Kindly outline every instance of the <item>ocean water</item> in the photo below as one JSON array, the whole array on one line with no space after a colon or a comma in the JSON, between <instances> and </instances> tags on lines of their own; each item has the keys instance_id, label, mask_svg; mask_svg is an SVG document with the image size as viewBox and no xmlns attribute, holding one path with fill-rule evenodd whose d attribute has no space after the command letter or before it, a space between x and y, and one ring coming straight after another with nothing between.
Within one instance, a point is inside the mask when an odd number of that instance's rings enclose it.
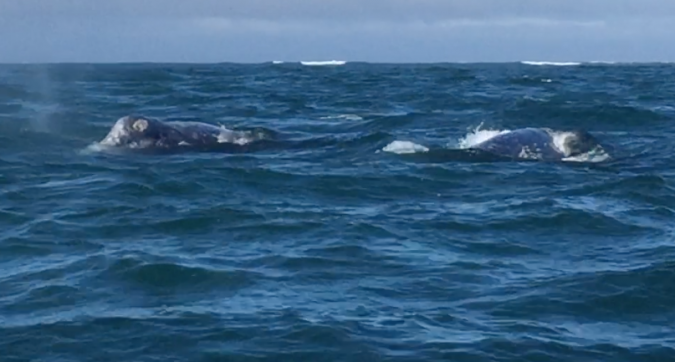
<instances>
[{"instance_id":1,"label":"ocean water","mask_svg":"<svg viewBox=\"0 0 675 362\"><path fill-rule=\"evenodd\" d=\"M36 361L662 361L675 360L675 65L583 63L435 64L271 63L267 64L122 64L0 65L0 361ZM254 127L275 132L274 141L235 146L227 151L168 154L110 154L91 147L105 136L116 120L130 113L166 120L195 120L233 128ZM554 130L585 129L600 139L611 157L559 162L519 162L475 155L466 148L499 132L522 127L546 127Z\"/></svg>"}]
</instances>

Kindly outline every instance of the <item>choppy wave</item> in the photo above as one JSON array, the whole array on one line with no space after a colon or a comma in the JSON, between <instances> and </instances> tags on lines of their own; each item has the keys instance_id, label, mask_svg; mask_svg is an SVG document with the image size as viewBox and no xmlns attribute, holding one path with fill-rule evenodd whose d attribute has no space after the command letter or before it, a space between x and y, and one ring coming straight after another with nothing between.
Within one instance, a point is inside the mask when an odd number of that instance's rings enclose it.
<instances>
[{"instance_id":1,"label":"choppy wave","mask_svg":"<svg viewBox=\"0 0 675 362\"><path fill-rule=\"evenodd\" d=\"M296 63L292 65L251 64L2 65L0 75L0 216L0 349L4 361L186 360L291 361L309 360L466 361L668 361L673 355L675 251L675 172L672 161L675 88L672 65L515 66L511 64L354 64L316 73ZM196 120L233 128L275 131L275 142L218 152L139 155L78 152L105 136L119 116L141 114L167 121ZM610 162L503 162L489 155L470 152L471 146L500 133L523 127L587 130L612 147Z\"/></svg>"}]
</instances>

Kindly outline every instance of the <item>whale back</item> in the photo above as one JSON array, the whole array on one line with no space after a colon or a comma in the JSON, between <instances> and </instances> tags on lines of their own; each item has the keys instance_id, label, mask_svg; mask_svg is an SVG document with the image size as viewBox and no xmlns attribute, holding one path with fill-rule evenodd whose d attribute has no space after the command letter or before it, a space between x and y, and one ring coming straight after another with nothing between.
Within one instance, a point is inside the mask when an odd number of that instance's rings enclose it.
<instances>
[{"instance_id":1,"label":"whale back","mask_svg":"<svg viewBox=\"0 0 675 362\"><path fill-rule=\"evenodd\" d=\"M184 144L195 145L200 145L217 143L228 133L227 130L214 125L198 122L173 121L175 122L166 122L165 125L173 129L173 132L180 135L181 140Z\"/></svg>"},{"instance_id":2,"label":"whale back","mask_svg":"<svg viewBox=\"0 0 675 362\"><path fill-rule=\"evenodd\" d=\"M502 133L472 147L503 157L529 159L559 160L565 156L556 147L550 134L544 130L535 128L524 128Z\"/></svg>"},{"instance_id":3,"label":"whale back","mask_svg":"<svg viewBox=\"0 0 675 362\"><path fill-rule=\"evenodd\" d=\"M218 142L218 138L221 131L218 127L202 123L194 122L164 122L144 117L132 116L126 116L119 119L114 125L100 144L109 146L135 148L171 148L186 145L200 145Z\"/></svg>"},{"instance_id":4,"label":"whale back","mask_svg":"<svg viewBox=\"0 0 675 362\"><path fill-rule=\"evenodd\" d=\"M108 133L97 145L108 151L118 152L131 151L140 153L161 154L192 151L197 152L236 152L249 148L248 144L258 141L276 139L278 135L274 132L263 128L243 129L230 129L220 126L207 123L191 121L162 121L140 116L129 115L118 119Z\"/></svg>"}]
</instances>

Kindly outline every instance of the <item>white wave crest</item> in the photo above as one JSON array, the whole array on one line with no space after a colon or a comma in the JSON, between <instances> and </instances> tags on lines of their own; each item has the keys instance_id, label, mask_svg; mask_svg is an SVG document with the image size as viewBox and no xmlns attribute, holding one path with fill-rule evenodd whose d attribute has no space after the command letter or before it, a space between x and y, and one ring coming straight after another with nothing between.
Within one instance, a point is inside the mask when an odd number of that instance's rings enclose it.
<instances>
[{"instance_id":1,"label":"white wave crest","mask_svg":"<svg viewBox=\"0 0 675 362\"><path fill-rule=\"evenodd\" d=\"M522 64L530 65L543 66L577 66L582 64L579 62L562 62L540 61L521 61Z\"/></svg>"},{"instance_id":2,"label":"white wave crest","mask_svg":"<svg viewBox=\"0 0 675 362\"><path fill-rule=\"evenodd\" d=\"M342 119L352 121L359 121L364 119L360 116L353 114L340 114L338 115L334 115L321 117L321 119Z\"/></svg>"},{"instance_id":3,"label":"white wave crest","mask_svg":"<svg viewBox=\"0 0 675 362\"><path fill-rule=\"evenodd\" d=\"M301 64L307 66L336 66L343 65L347 63L346 61L338 60L330 60L328 61L300 61Z\"/></svg>"},{"instance_id":4,"label":"white wave crest","mask_svg":"<svg viewBox=\"0 0 675 362\"><path fill-rule=\"evenodd\" d=\"M398 154L409 154L413 153L426 152L429 150L427 147L408 141L393 141L382 149L382 151L387 152Z\"/></svg>"}]
</instances>

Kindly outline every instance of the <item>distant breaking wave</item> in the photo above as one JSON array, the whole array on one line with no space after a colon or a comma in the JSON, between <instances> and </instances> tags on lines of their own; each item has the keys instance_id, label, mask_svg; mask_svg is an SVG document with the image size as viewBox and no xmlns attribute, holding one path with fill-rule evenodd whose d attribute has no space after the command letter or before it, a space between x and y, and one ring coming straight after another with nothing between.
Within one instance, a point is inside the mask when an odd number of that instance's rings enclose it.
<instances>
[{"instance_id":1,"label":"distant breaking wave","mask_svg":"<svg viewBox=\"0 0 675 362\"><path fill-rule=\"evenodd\" d=\"M552 66L577 66L582 64L579 62L558 62L538 61L521 61L522 64L530 65L547 66L545 65Z\"/></svg>"},{"instance_id":2,"label":"distant breaking wave","mask_svg":"<svg viewBox=\"0 0 675 362\"><path fill-rule=\"evenodd\" d=\"M346 61L335 60L331 60L329 61L301 61L299 62L303 65L310 66L330 66L343 65L347 63Z\"/></svg>"},{"instance_id":3,"label":"distant breaking wave","mask_svg":"<svg viewBox=\"0 0 675 362\"><path fill-rule=\"evenodd\" d=\"M562 62L540 61L520 61L521 64L541 66L576 66L586 64L631 64L631 62L624 62L601 60L593 60L595 61L573 62Z\"/></svg>"}]
</instances>

